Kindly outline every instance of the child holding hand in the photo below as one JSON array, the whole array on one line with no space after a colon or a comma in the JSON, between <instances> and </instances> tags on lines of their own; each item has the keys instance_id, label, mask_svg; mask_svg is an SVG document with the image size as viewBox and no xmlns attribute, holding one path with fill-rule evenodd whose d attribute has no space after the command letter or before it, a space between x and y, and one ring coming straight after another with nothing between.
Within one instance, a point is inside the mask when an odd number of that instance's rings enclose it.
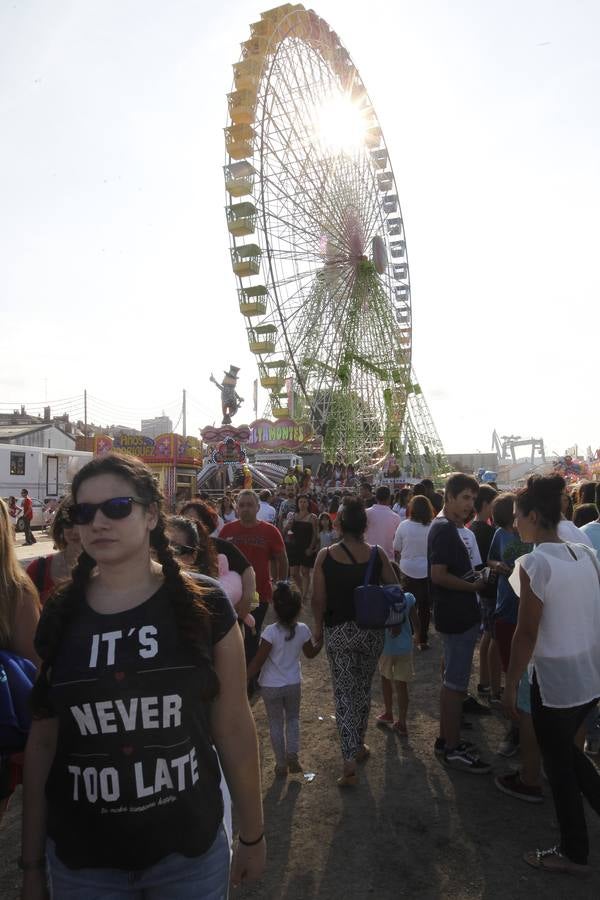
<instances>
[{"instance_id":1,"label":"child holding hand","mask_svg":"<svg viewBox=\"0 0 600 900\"><path fill-rule=\"evenodd\" d=\"M272 600L277 620L263 630L259 649L248 667L247 676L249 680L260 672L258 681L268 717L271 741L276 761L275 774L280 776L303 771L298 758L300 743L299 717L301 696L301 676L300 653L312 659L320 652L322 641L313 645L310 630L306 624L297 621L302 605L301 595L296 586L287 581L281 581L277 583Z\"/></svg>"},{"instance_id":2,"label":"child holding hand","mask_svg":"<svg viewBox=\"0 0 600 900\"><path fill-rule=\"evenodd\" d=\"M419 621L413 593L406 592L405 596L406 606L406 615L403 623L385 629L385 640L383 652L379 661L379 670L382 681L382 689L385 711L376 718L377 725L392 727L402 736L408 736L406 720L409 702L408 683L412 681L414 676L413 659L413 635L419 634ZM399 713L398 719L394 722L393 713L393 687L395 683L398 701Z\"/></svg>"}]
</instances>

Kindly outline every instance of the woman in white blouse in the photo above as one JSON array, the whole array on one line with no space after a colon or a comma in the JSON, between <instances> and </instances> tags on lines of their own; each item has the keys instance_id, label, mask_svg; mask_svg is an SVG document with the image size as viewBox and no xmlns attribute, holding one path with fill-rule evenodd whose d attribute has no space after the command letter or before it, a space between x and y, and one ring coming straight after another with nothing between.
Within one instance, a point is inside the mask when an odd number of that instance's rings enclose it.
<instances>
[{"instance_id":1,"label":"woman in white blouse","mask_svg":"<svg viewBox=\"0 0 600 900\"><path fill-rule=\"evenodd\" d=\"M522 540L536 544L534 551L518 560L509 582L520 598L518 623L513 640L503 702L508 714L516 719L515 703L518 683L528 663L530 667L532 719L553 796L560 832L560 844L550 849L529 851L523 858L528 864L547 871L587 876L592 871L587 864L589 844L583 805L583 795L600 816L600 773L574 742L575 734L600 696L600 571L592 551L581 544L561 541L558 530L561 514L561 495L565 488L564 479L556 475L547 477L532 476L516 499L516 525Z\"/></svg>"},{"instance_id":2,"label":"woman in white blouse","mask_svg":"<svg viewBox=\"0 0 600 900\"><path fill-rule=\"evenodd\" d=\"M414 594L420 623L418 645L420 650L429 649L428 634L431 606L429 590L427 554L427 541L431 523L435 514L430 502L425 496L417 495L410 500L407 517L397 528L393 544L396 560L399 564L402 575L402 585L405 590Z\"/></svg>"},{"instance_id":3,"label":"woman in white blouse","mask_svg":"<svg viewBox=\"0 0 600 900\"><path fill-rule=\"evenodd\" d=\"M233 501L230 496L226 495L219 500L219 512L224 523L228 523L234 521L238 518L236 509Z\"/></svg>"}]
</instances>

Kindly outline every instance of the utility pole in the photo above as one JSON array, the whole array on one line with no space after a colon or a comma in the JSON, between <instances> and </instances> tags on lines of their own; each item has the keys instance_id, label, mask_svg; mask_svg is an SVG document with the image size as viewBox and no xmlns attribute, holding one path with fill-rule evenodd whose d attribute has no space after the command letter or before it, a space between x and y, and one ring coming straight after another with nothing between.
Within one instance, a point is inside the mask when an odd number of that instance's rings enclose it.
<instances>
[{"instance_id":1,"label":"utility pole","mask_svg":"<svg viewBox=\"0 0 600 900\"><path fill-rule=\"evenodd\" d=\"M187 390L183 389L183 394L182 417L182 429L184 439L187 435L186 411L186 391Z\"/></svg>"},{"instance_id":2,"label":"utility pole","mask_svg":"<svg viewBox=\"0 0 600 900\"><path fill-rule=\"evenodd\" d=\"M85 446L87 450L87 395L87 391L88 390L84 389L84 436Z\"/></svg>"}]
</instances>

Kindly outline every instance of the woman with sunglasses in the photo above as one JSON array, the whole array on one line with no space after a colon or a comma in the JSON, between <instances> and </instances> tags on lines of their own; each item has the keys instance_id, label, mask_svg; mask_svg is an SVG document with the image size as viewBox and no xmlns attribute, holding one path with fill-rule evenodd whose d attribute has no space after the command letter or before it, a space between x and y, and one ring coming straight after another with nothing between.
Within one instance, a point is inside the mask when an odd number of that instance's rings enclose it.
<instances>
[{"instance_id":1,"label":"woman with sunglasses","mask_svg":"<svg viewBox=\"0 0 600 900\"><path fill-rule=\"evenodd\" d=\"M79 527L83 549L69 583L46 602L35 643L43 662L33 694L34 719L25 754L22 862L25 898L43 896L47 854L53 897L120 896L217 900L227 897L230 860L228 842L222 824L223 813L218 754L236 807L240 836L233 863L232 883L258 877L264 868L265 852L256 734L246 696L243 646L231 606L221 591L200 586L182 572L166 538L162 498L149 468L134 458L111 453L88 462L73 478L71 518Z\"/></svg>"},{"instance_id":2,"label":"woman with sunglasses","mask_svg":"<svg viewBox=\"0 0 600 900\"><path fill-rule=\"evenodd\" d=\"M222 555L226 558L229 572L233 572L240 575L242 583L242 598L236 610L243 621L256 601L256 577L254 569L247 558L237 546L230 541L212 535L218 525L218 518L214 508L202 500L193 500L184 504L180 511L180 515L203 527L209 535L209 541L218 556ZM201 570L209 574L203 567L210 556L208 552L203 559L196 559L195 565Z\"/></svg>"},{"instance_id":3,"label":"woman with sunglasses","mask_svg":"<svg viewBox=\"0 0 600 900\"><path fill-rule=\"evenodd\" d=\"M230 569L227 556L221 552L217 554L214 539L211 539L206 528L199 522L195 522L183 516L171 516L167 521L166 533L173 553L183 567L193 578L201 580L205 584L218 584L227 596L239 618L252 629L255 625L255 621L249 614L249 607L243 602L243 587L241 575Z\"/></svg>"},{"instance_id":4,"label":"woman with sunglasses","mask_svg":"<svg viewBox=\"0 0 600 900\"><path fill-rule=\"evenodd\" d=\"M57 509L50 527L50 534L53 540L54 549L58 552L36 559L29 564L26 571L38 590L40 600L43 605L59 583L68 579L81 551L81 545L78 529L71 519L70 512L72 501L70 497L62 500Z\"/></svg>"},{"instance_id":5,"label":"woman with sunglasses","mask_svg":"<svg viewBox=\"0 0 600 900\"><path fill-rule=\"evenodd\" d=\"M182 567L187 570L199 572L214 579L218 573L218 564L215 546L206 529L201 523L193 521L182 515L168 517L166 525L166 532L172 552Z\"/></svg>"}]
</instances>

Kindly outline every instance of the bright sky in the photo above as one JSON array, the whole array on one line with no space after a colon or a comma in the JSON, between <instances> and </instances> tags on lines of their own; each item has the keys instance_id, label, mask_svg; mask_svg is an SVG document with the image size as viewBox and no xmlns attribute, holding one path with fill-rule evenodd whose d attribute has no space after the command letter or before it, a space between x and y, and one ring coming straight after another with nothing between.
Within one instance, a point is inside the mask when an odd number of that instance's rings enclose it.
<instances>
[{"instance_id":1,"label":"bright sky","mask_svg":"<svg viewBox=\"0 0 600 900\"><path fill-rule=\"evenodd\" d=\"M275 2L176 0L103 0L99 2L25 0L0 5L0 317L4 364L0 372L0 410L24 401L36 413L45 399L68 398L52 410L83 416L83 388L90 394L90 419L126 423L166 411L177 422L182 388L189 392L188 432L221 418L219 394L207 379L234 364L241 368L240 392L247 400L236 422L252 420L252 383L257 374L237 305L223 206L224 125L233 64L254 20ZM349 3L345 0L319 0L314 9L336 30L358 68L377 111L395 171L407 234L414 320L414 363L447 451L491 450L491 432L543 436L548 450L563 451L572 444L599 446L597 336L600 323L598 245L600 126L598 41L600 8L596 0L476 0Z\"/></svg>"}]
</instances>

